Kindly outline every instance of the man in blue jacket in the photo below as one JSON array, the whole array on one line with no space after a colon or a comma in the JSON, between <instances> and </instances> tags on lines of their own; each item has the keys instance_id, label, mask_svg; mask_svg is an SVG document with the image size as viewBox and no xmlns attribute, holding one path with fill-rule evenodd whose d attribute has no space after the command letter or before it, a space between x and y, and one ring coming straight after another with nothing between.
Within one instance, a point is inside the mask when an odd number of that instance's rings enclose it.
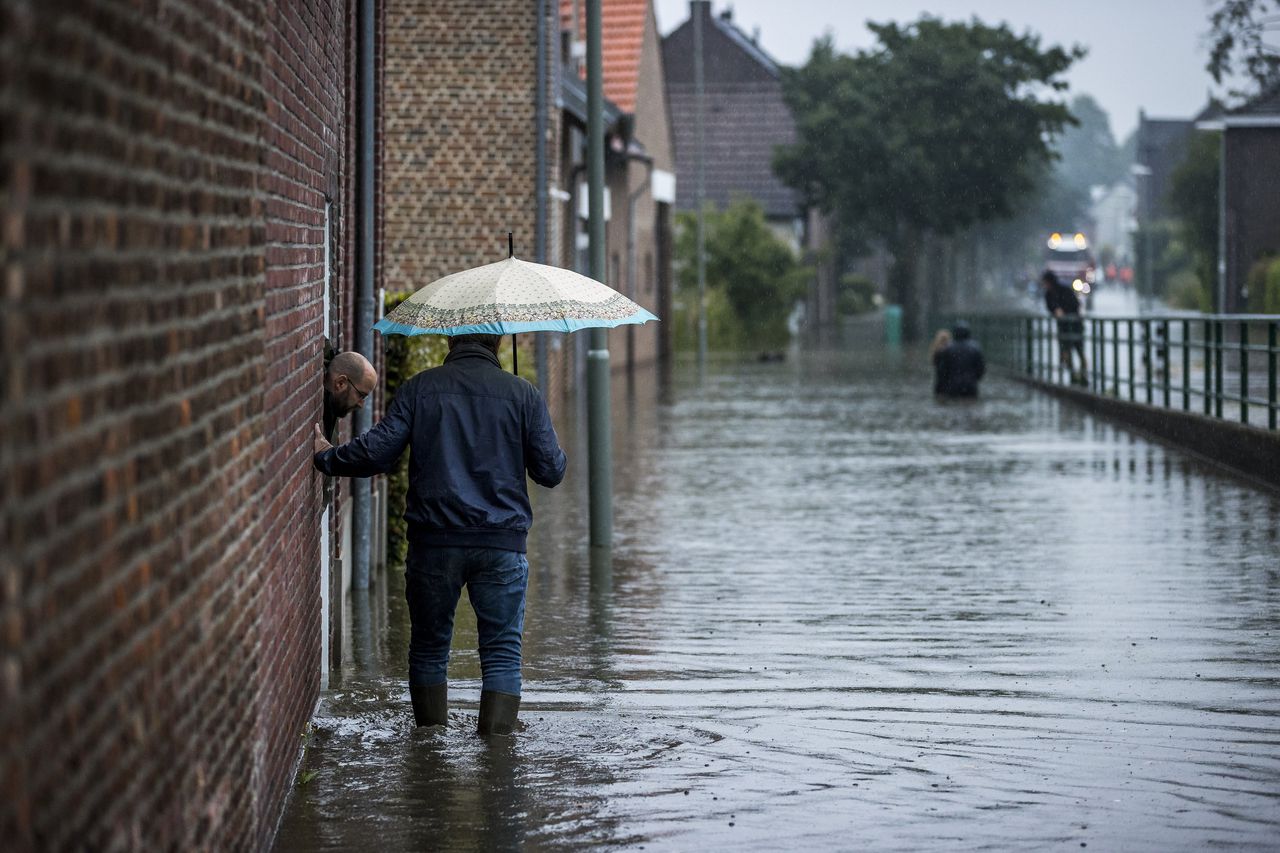
<instances>
[{"instance_id":1,"label":"man in blue jacket","mask_svg":"<svg viewBox=\"0 0 1280 853\"><path fill-rule=\"evenodd\" d=\"M542 397L530 383L505 372L498 363L498 335L467 335L450 337L448 354L442 366L419 373L400 387L384 418L367 433L339 447L332 447L316 425L314 464L323 474L363 478L390 471L407 445L411 448L406 517L409 543L406 567L406 592L412 625L409 656L410 693L417 725L442 725L447 723L447 667L455 610L464 584L476 614L482 673L479 733L504 735L513 732L519 708L521 687L521 643L528 573L526 538L532 519L525 474L544 487L553 487L562 481L567 464Z\"/></svg>"}]
</instances>

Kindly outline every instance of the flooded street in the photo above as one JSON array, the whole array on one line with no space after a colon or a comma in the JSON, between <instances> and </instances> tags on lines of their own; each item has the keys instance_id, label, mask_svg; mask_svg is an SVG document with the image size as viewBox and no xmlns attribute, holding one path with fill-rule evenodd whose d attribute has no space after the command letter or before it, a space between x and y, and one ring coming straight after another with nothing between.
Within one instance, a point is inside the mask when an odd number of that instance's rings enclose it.
<instances>
[{"instance_id":1,"label":"flooded street","mask_svg":"<svg viewBox=\"0 0 1280 853\"><path fill-rule=\"evenodd\" d=\"M564 487L536 493L525 645L523 731L509 743L489 746L473 735L480 687L473 614L461 605L451 667L451 727L445 731L414 730L404 673L408 633L402 574L393 567L352 611L345 667L331 679L278 841L277 850L742 849L1080 849L1125 850L1276 849L1280 844L1280 500L1013 382L991 379L976 404L937 404L918 356L896 360L841 354L798 354L781 364L714 362L702 381L685 365L666 395L615 376L615 547L611 560L590 558L586 544L585 429L561 434L571 465Z\"/></svg>"}]
</instances>

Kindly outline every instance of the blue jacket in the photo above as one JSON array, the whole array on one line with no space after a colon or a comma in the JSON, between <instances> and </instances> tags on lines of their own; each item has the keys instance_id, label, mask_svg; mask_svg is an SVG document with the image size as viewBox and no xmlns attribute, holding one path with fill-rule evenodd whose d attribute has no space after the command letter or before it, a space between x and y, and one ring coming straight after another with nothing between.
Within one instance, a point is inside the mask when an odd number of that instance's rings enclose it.
<instances>
[{"instance_id":1,"label":"blue jacket","mask_svg":"<svg viewBox=\"0 0 1280 853\"><path fill-rule=\"evenodd\" d=\"M525 474L542 486L553 487L562 481L567 466L545 403L533 385L503 370L494 354L481 344L463 343L451 351L440 367L423 371L402 385L382 420L360 438L314 455L314 464L323 474L364 478L389 471L407 446L411 448L405 517L411 544L421 547L484 547L523 552L532 517Z\"/></svg>"}]
</instances>

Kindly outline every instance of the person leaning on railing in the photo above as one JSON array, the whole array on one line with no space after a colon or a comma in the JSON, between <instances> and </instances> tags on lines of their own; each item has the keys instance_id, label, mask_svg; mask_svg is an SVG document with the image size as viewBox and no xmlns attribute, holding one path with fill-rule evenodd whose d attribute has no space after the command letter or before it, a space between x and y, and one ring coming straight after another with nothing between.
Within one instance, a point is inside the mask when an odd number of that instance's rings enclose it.
<instances>
[{"instance_id":1,"label":"person leaning on railing","mask_svg":"<svg viewBox=\"0 0 1280 853\"><path fill-rule=\"evenodd\" d=\"M1080 315L1080 301L1072 288L1061 283L1051 270L1044 270L1040 279L1048 312L1057 319L1060 358L1062 365L1071 375L1073 384L1087 385L1087 365L1084 349L1084 325ZM1078 374L1073 366L1073 352L1078 355L1080 366Z\"/></svg>"}]
</instances>

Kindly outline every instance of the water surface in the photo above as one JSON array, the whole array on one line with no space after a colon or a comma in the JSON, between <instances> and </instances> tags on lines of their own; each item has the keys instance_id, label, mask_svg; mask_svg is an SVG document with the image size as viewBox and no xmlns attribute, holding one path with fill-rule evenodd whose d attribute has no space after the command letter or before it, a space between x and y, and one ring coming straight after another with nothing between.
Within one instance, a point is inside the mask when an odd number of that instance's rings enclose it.
<instances>
[{"instance_id":1,"label":"water surface","mask_svg":"<svg viewBox=\"0 0 1280 853\"><path fill-rule=\"evenodd\" d=\"M572 464L564 487L537 493L525 649L524 732L508 743L490 746L472 735L479 684L473 617L462 605L451 668L452 726L446 732L414 730L403 678L407 634L402 575L393 569L367 599L354 601L346 664L325 697L299 785L279 837L280 850L731 849L1123 849L1127 850L1276 849L1280 832L1280 499L1011 382L991 379L978 403L938 404L916 359L795 353L786 364L714 361L702 379L686 366L666 392L615 378L615 547L610 559L592 559L586 544L586 450L581 430L561 430Z\"/></svg>"}]
</instances>

